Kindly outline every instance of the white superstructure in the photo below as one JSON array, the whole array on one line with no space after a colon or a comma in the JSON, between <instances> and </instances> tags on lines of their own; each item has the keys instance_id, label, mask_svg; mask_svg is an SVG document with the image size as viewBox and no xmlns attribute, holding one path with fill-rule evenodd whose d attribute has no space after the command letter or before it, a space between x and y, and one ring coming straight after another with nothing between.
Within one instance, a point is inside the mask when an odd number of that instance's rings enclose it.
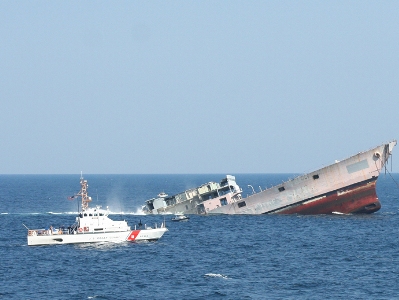
<instances>
[{"instance_id":1,"label":"white superstructure","mask_svg":"<svg viewBox=\"0 0 399 300\"><path fill-rule=\"evenodd\" d=\"M90 208L88 204L91 200L87 193L88 183L81 177L81 189L77 196L81 196L82 200L82 210L76 218L76 222L71 226L67 228L53 228L51 225L49 229L28 229L27 241L29 246L38 245L66 244L77 243L112 242L130 241L157 240L168 230L163 222L159 227L156 224L154 228L144 225L144 228L139 227L132 230L126 221L114 221L109 218L109 209L105 210L98 206L94 208Z\"/></svg>"}]
</instances>

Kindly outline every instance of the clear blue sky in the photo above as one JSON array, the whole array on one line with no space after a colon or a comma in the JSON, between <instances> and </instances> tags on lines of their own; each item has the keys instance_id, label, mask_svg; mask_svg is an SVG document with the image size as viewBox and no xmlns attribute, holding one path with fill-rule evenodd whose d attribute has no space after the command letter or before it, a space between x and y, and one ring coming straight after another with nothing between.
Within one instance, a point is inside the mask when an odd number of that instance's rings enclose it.
<instances>
[{"instance_id":1,"label":"clear blue sky","mask_svg":"<svg viewBox=\"0 0 399 300\"><path fill-rule=\"evenodd\" d=\"M399 1L0 1L0 173L4 174L135 173L299 173L313 170L390 140L399 138ZM394 149L393 172L399 172L399 146Z\"/></svg>"}]
</instances>

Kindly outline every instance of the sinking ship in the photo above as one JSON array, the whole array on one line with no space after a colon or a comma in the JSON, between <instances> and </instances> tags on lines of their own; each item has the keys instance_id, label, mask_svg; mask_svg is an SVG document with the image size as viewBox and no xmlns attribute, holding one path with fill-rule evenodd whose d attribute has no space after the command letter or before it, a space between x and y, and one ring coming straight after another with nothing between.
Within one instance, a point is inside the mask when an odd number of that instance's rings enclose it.
<instances>
[{"instance_id":1,"label":"sinking ship","mask_svg":"<svg viewBox=\"0 0 399 300\"><path fill-rule=\"evenodd\" d=\"M244 198L241 195L241 191L235 180L235 176L227 176L220 184L214 183L205 184L197 188L183 192L186 197L177 196L169 197L160 197L147 200L143 208L144 213L172 213L181 212L187 214L295 214L350 214L373 213L380 209L381 205L376 192L376 183L381 171L385 168L393 149L398 143L394 140L363 152L358 153L350 157L309 173L305 174Z\"/></svg>"},{"instance_id":2,"label":"sinking ship","mask_svg":"<svg viewBox=\"0 0 399 300\"><path fill-rule=\"evenodd\" d=\"M219 182L211 182L205 183L199 186L171 196L163 192L156 197L145 201L145 203L142 207L142 211L146 214L205 214L211 211L218 206L238 202L242 197L241 195L242 191L235 180L235 176L230 175L226 175L226 177Z\"/></svg>"}]
</instances>

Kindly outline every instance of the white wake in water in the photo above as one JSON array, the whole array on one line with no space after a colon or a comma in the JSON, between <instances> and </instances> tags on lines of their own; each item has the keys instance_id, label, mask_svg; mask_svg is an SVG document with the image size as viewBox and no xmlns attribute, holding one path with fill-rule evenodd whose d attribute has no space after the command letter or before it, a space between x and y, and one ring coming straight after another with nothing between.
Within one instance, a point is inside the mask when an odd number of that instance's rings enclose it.
<instances>
[{"instance_id":1,"label":"white wake in water","mask_svg":"<svg viewBox=\"0 0 399 300\"><path fill-rule=\"evenodd\" d=\"M126 212L122 211L118 212L109 211L110 215L113 214L129 215L145 215L143 211L142 212L141 208L137 208L135 212Z\"/></svg>"},{"instance_id":2,"label":"white wake in water","mask_svg":"<svg viewBox=\"0 0 399 300\"><path fill-rule=\"evenodd\" d=\"M49 212L33 212L17 213L1 212L0 215L7 215L11 214L12 215L77 215L78 213L77 211L73 211L59 212L47 211ZM137 215L141 216L146 214L140 209L142 208L137 208L136 211L129 212L119 211L120 212L116 211L109 210L109 214L112 215Z\"/></svg>"}]
</instances>

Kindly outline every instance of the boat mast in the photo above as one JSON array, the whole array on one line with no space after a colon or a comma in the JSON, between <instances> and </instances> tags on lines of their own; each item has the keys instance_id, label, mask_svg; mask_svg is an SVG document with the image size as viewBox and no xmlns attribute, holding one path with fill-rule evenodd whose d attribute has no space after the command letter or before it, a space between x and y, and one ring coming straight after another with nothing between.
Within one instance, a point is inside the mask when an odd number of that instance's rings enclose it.
<instances>
[{"instance_id":1,"label":"boat mast","mask_svg":"<svg viewBox=\"0 0 399 300\"><path fill-rule=\"evenodd\" d=\"M89 198L87 191L88 185L87 180L84 180L82 175L81 174L80 182L81 186L81 190L80 191L77 195L82 197L82 211L84 211L88 208L89 204L92 200L90 196Z\"/></svg>"}]
</instances>

